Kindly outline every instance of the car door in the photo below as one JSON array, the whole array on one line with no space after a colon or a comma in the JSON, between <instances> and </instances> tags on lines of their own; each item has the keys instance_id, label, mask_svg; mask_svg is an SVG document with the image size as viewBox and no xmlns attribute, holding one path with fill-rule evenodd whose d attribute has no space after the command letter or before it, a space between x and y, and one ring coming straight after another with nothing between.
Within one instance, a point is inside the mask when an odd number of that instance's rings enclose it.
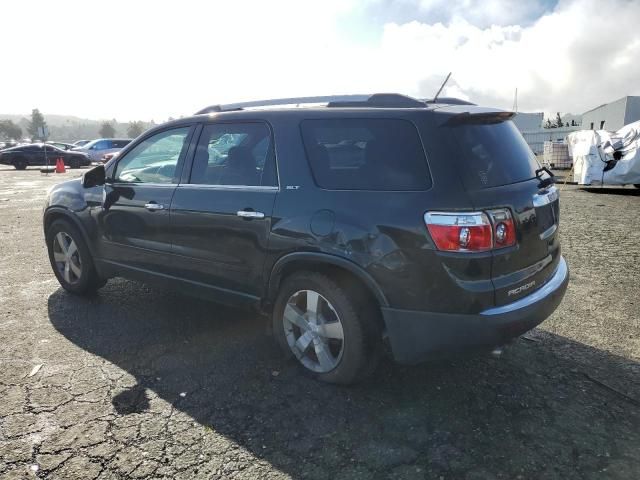
<instances>
[{"instance_id":1,"label":"car door","mask_svg":"<svg viewBox=\"0 0 640 480\"><path fill-rule=\"evenodd\" d=\"M156 132L144 138L118 159L110 174L104 190L102 209L98 221L101 240L101 256L104 261L117 267L154 275L171 273L169 256L171 252L170 218L169 207L179 179L193 129L193 126L181 126Z\"/></svg>"},{"instance_id":2,"label":"car door","mask_svg":"<svg viewBox=\"0 0 640 480\"><path fill-rule=\"evenodd\" d=\"M224 122L204 124L193 156L192 169L183 176L183 182L177 187L171 206L173 251L176 255L176 274L189 281L207 287L210 294L219 301L230 303L261 297L263 285L262 275L271 224L271 216L278 188L272 131L266 122Z\"/></svg>"},{"instance_id":3,"label":"car door","mask_svg":"<svg viewBox=\"0 0 640 480\"><path fill-rule=\"evenodd\" d=\"M52 145L44 145L40 162L41 165L55 165L57 160L61 157L64 161L64 152L60 151L59 149Z\"/></svg>"}]
</instances>

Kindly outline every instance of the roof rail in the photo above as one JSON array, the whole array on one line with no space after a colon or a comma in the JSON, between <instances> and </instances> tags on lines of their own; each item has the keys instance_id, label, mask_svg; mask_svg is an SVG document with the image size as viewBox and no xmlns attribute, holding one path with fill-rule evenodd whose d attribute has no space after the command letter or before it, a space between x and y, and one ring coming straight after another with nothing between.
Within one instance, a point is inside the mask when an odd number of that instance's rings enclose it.
<instances>
[{"instance_id":1,"label":"roof rail","mask_svg":"<svg viewBox=\"0 0 640 480\"><path fill-rule=\"evenodd\" d=\"M440 97L435 101L432 99L424 99L423 101L427 104L432 104L436 103L438 104L461 105L477 105L471 102L453 97Z\"/></svg>"},{"instance_id":2,"label":"roof rail","mask_svg":"<svg viewBox=\"0 0 640 480\"><path fill-rule=\"evenodd\" d=\"M399 94L388 93L384 94L377 94L324 96L298 97L252 101L227 104L212 105L195 113L198 114L204 114L218 112L224 112L241 110L251 108L256 108L274 106L294 106L316 104L326 104L327 107L366 107L389 108L422 108L426 106L424 102L411 97Z\"/></svg>"}]
</instances>

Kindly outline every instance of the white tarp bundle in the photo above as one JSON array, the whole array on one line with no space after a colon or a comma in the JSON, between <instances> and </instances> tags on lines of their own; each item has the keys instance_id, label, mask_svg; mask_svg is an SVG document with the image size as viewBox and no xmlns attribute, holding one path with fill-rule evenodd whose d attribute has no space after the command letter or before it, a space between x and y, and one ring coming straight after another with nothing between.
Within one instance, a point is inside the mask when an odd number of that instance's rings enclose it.
<instances>
[{"instance_id":1,"label":"white tarp bundle","mask_svg":"<svg viewBox=\"0 0 640 480\"><path fill-rule=\"evenodd\" d=\"M640 121L626 125L616 132L611 132L603 130L583 130L570 133L567 138L570 154L573 158L574 168L574 180L579 184L587 185L597 183L616 185L629 184L640 184Z\"/></svg>"}]
</instances>

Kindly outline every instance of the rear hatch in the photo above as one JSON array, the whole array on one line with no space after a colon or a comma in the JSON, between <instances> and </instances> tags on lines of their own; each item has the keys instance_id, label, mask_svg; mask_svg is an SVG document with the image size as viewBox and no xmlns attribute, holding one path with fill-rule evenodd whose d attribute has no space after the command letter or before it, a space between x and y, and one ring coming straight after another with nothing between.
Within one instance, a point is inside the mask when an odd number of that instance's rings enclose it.
<instances>
[{"instance_id":1,"label":"rear hatch","mask_svg":"<svg viewBox=\"0 0 640 480\"><path fill-rule=\"evenodd\" d=\"M455 167L473 205L474 210L487 212L497 208L508 208L512 215L516 231L516 245L492 250L491 278L494 284L496 305L504 305L530 294L544 285L554 273L560 259L560 247L558 235L559 207L557 190L553 185L545 188L540 182L546 175L539 172L540 167L534 155L513 123L509 120L511 113L505 112L480 110L475 114L472 106L470 111L460 113L452 112L440 126L449 153L455 163Z\"/></svg>"}]
</instances>

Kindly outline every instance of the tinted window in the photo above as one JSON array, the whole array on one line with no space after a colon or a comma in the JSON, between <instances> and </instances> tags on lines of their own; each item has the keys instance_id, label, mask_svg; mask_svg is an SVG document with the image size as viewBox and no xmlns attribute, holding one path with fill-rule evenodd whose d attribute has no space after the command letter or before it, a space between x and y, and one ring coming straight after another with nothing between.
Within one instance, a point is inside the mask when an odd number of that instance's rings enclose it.
<instances>
[{"instance_id":1,"label":"tinted window","mask_svg":"<svg viewBox=\"0 0 640 480\"><path fill-rule=\"evenodd\" d=\"M137 183L172 183L176 174L176 167L185 146L190 127L184 127L161 132L146 139L137 145L118 161L115 177L118 182Z\"/></svg>"},{"instance_id":2,"label":"tinted window","mask_svg":"<svg viewBox=\"0 0 640 480\"><path fill-rule=\"evenodd\" d=\"M329 120L304 120L301 125L303 139L315 181L321 188L332 189L365 190L426 190L432 185L423 148L418 134L414 125L408 121L395 119L331 119Z\"/></svg>"},{"instance_id":3,"label":"tinted window","mask_svg":"<svg viewBox=\"0 0 640 480\"><path fill-rule=\"evenodd\" d=\"M112 148L123 148L130 143L130 140L113 140L112 143Z\"/></svg>"},{"instance_id":4,"label":"tinted window","mask_svg":"<svg viewBox=\"0 0 640 480\"><path fill-rule=\"evenodd\" d=\"M209 124L204 127L197 146L190 182L194 184L250 186L277 186L274 151L269 128L266 124L257 122L247 123L233 123Z\"/></svg>"},{"instance_id":5,"label":"tinted window","mask_svg":"<svg viewBox=\"0 0 640 480\"><path fill-rule=\"evenodd\" d=\"M496 123L468 123L446 127L442 127L442 132L448 139L448 150L458 164L458 169L465 185L468 189L484 188L515 183L535 177L535 170L540 167L535 156L512 121L504 121Z\"/></svg>"}]
</instances>

